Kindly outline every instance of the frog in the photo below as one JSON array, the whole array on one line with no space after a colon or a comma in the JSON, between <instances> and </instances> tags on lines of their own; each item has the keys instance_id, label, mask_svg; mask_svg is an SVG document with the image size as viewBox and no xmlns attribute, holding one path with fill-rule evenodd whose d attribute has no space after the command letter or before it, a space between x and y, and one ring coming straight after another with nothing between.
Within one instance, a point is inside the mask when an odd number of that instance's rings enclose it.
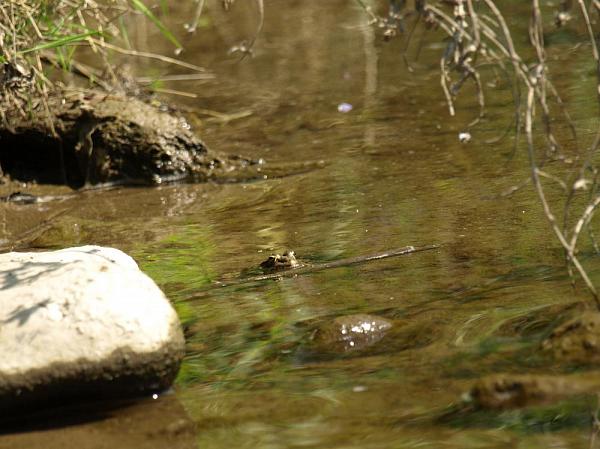
<instances>
[{"instance_id":1,"label":"frog","mask_svg":"<svg viewBox=\"0 0 600 449\"><path fill-rule=\"evenodd\" d=\"M320 271L326 269L350 265L381 259L408 254L414 252L438 248L438 245L431 245L422 247L408 246L380 253L364 256L358 256L327 262L316 264L304 263L296 257L296 253L292 250L288 250L281 254L276 253L271 255L259 265L265 274L245 279L248 280L278 279L284 276L294 276L310 272Z\"/></svg>"},{"instance_id":2,"label":"frog","mask_svg":"<svg viewBox=\"0 0 600 449\"><path fill-rule=\"evenodd\" d=\"M302 266L302 265L298 260L294 251L289 250L281 254L274 254L270 255L267 259L260 264L260 266L264 272L270 272L279 271L298 268Z\"/></svg>"},{"instance_id":3,"label":"frog","mask_svg":"<svg viewBox=\"0 0 600 449\"><path fill-rule=\"evenodd\" d=\"M305 274L335 268L359 264L377 260L406 255L412 253L436 249L441 246L435 244L416 247L411 245L379 253L352 257L320 263L305 263L296 258L296 252L289 250L281 254L273 254L260 264L263 274L257 275L245 276L232 280L223 280L215 281L214 285L222 287L260 281L271 280L279 280L285 277L295 277ZM190 298L196 298L205 294L201 292Z\"/></svg>"}]
</instances>

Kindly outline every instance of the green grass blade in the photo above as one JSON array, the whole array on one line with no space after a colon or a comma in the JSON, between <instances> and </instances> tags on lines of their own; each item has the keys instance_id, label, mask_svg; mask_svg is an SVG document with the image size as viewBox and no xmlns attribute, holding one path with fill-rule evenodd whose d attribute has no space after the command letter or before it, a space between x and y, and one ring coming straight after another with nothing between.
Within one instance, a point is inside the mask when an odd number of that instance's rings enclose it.
<instances>
[{"instance_id":1,"label":"green grass blade","mask_svg":"<svg viewBox=\"0 0 600 449\"><path fill-rule=\"evenodd\" d=\"M122 16L118 19L119 28L121 33L121 36L125 43L126 48L130 50L131 50L132 47L131 42L129 38L129 34L126 28L125 23Z\"/></svg>"},{"instance_id":2,"label":"green grass blade","mask_svg":"<svg viewBox=\"0 0 600 449\"><path fill-rule=\"evenodd\" d=\"M141 0L130 0L136 9L143 13L148 19L152 21L165 37L175 45L179 49L183 47L176 38L148 8Z\"/></svg>"},{"instance_id":3,"label":"green grass blade","mask_svg":"<svg viewBox=\"0 0 600 449\"><path fill-rule=\"evenodd\" d=\"M23 50L18 53L25 54L33 52L61 47L72 43L81 41L91 36L100 34L100 31L92 31L90 32L67 36L48 42L44 43L28 49Z\"/></svg>"}]
</instances>

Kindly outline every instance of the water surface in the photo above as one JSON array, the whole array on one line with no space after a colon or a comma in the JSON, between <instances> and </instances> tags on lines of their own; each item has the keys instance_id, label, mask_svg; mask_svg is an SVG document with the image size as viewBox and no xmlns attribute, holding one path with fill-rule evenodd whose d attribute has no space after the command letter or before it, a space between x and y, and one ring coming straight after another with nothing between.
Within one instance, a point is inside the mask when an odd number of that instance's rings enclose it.
<instances>
[{"instance_id":1,"label":"water surface","mask_svg":"<svg viewBox=\"0 0 600 449\"><path fill-rule=\"evenodd\" d=\"M252 34L258 16L252 4L240 2L229 16L211 2L196 36L184 36L187 59L214 72L215 80L168 84L164 86L195 94L196 99L170 97L198 112L193 124L211 148L265 159L270 164L323 160L323 168L291 176L234 184L170 185L87 193L64 202L27 210L8 205L3 213L20 220L8 221L7 234L33 223L50 210L69 207L34 243L40 249L92 243L113 246L129 252L175 303L188 334L188 352L174 393L195 428L194 440L200 448L260 447L369 448L407 447L486 448L590 447L592 400L568 402L549 408L477 415L472 419L441 419L480 376L497 372L540 373L563 372L566 367L539 365L533 356L537 345L569 305L590 300L580 284L573 291L565 273L560 252L529 186L506 198L497 195L528 177L526 160L519 150L512 158L513 135L491 145L485 141L502 134L513 116L508 90L500 83L488 100L488 118L471 130L473 141L461 145L457 135L478 112L472 95L460 100L458 117L449 117L439 84L437 59L443 46L432 37L426 37L418 59L408 54L414 70L411 74L401 59L402 41L384 42L355 3L347 1L301 2L266 1L265 27L256 42L254 57L227 56L227 50ZM257 265L269 254L289 249L313 263L388 250L397 246L439 244L439 250L279 280L209 288L214 281L234 278ZM313 329L342 315L369 313L391 320L401 330L393 341L361 351L319 356L306 349ZM577 109L575 119L584 126L595 106L580 86L590 78L587 55L568 54L563 58L580 69L556 77ZM154 30L141 27L132 32L132 41L156 51L160 38ZM177 30L194 9L182 3L171 7L170 24ZM173 70L142 61L135 69L142 73ZM231 120L218 120L205 109L231 115ZM349 113L338 112L340 102L354 107ZM164 412L165 422L176 419Z\"/></svg>"}]
</instances>

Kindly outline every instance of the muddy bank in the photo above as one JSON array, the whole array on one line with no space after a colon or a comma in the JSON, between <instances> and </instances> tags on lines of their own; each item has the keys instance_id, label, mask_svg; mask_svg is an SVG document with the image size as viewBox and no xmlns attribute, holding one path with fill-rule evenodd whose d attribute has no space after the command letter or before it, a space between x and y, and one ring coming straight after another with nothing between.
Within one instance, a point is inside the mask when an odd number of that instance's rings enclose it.
<instances>
[{"instance_id":1,"label":"muddy bank","mask_svg":"<svg viewBox=\"0 0 600 449\"><path fill-rule=\"evenodd\" d=\"M97 90L61 89L48 98L48 115L40 102L30 115L22 116L16 111L8 111L7 124L0 126L0 141L2 145L0 164L4 173L17 180L68 185L75 188L104 183L118 183L152 185L179 180L204 181L211 179L232 179L257 176L263 161L218 154L210 150L192 131L185 118L176 115L160 102L149 102L119 93L109 93ZM252 175L244 174L243 169L253 168Z\"/></svg>"}]
</instances>

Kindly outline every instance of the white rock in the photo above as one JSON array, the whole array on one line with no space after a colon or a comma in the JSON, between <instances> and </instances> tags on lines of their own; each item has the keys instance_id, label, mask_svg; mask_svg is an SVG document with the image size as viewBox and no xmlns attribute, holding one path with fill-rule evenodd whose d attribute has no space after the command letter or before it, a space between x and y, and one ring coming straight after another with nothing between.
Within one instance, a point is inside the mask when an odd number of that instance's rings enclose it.
<instances>
[{"instance_id":1,"label":"white rock","mask_svg":"<svg viewBox=\"0 0 600 449\"><path fill-rule=\"evenodd\" d=\"M139 270L134 260L119 250L94 246L86 246L51 252L0 254L0 371L0 410L19 399L34 403L66 398L72 394L83 397L90 395L134 394L167 387L175 377L184 352L184 341L178 317L166 297L151 279Z\"/></svg>"}]
</instances>

